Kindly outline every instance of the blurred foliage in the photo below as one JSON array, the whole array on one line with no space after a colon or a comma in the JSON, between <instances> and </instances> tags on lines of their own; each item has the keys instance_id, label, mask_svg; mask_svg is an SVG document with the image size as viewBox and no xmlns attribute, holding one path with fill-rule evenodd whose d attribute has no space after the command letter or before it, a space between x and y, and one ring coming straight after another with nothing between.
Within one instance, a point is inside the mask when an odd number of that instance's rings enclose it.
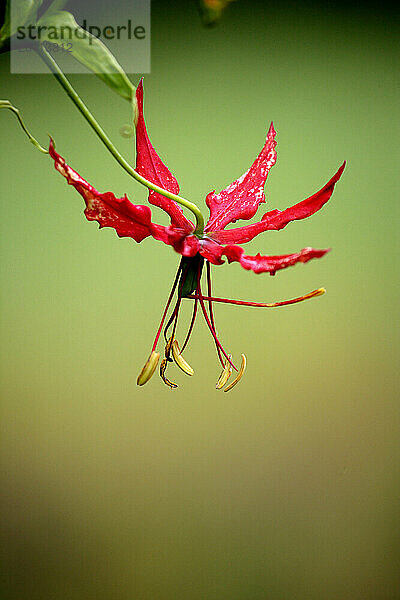
<instances>
[{"instance_id":1,"label":"blurred foliage","mask_svg":"<svg viewBox=\"0 0 400 600\"><path fill-rule=\"evenodd\" d=\"M9 50L9 45L10 39L17 31L18 27L23 26L28 23L30 23L37 18L37 13L42 3L42 0L19 0L19 2L14 1L12 10L13 18L11 23L11 4L10 0L7 0L4 6L4 11L2 11L2 16L0 32L0 53Z\"/></svg>"},{"instance_id":2,"label":"blurred foliage","mask_svg":"<svg viewBox=\"0 0 400 600\"><path fill-rule=\"evenodd\" d=\"M212 27L218 24L222 17L226 8L233 0L199 0L199 9L203 24L208 27Z\"/></svg>"}]
</instances>

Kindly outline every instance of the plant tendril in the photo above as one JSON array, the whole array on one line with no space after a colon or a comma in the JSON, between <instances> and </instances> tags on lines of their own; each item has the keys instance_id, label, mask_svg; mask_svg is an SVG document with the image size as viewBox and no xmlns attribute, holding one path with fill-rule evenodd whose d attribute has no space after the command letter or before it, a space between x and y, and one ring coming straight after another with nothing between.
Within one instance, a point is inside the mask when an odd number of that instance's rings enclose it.
<instances>
[{"instance_id":1,"label":"plant tendril","mask_svg":"<svg viewBox=\"0 0 400 600\"><path fill-rule=\"evenodd\" d=\"M16 116L23 130L26 134L30 141L37 149L43 153L48 154L48 150L41 146L37 140L33 137L26 127L24 123L20 114L19 110L15 107L7 100L0 100L0 108L5 108L11 110Z\"/></svg>"}]
</instances>

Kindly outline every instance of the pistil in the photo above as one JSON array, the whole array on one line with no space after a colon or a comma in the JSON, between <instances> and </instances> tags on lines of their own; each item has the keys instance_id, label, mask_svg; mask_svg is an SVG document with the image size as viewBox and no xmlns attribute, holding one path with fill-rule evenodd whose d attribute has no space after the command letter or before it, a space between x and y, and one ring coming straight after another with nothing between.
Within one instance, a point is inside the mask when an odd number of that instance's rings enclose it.
<instances>
[{"instance_id":1,"label":"pistil","mask_svg":"<svg viewBox=\"0 0 400 600\"><path fill-rule=\"evenodd\" d=\"M300 297L284 301L275 302L271 303L261 303L227 299L209 296L202 296L202 300L208 300L221 303L224 303L242 306L270 308L284 306L293 304L301 302L305 300L320 296L326 292L325 288L320 288ZM196 300L201 298L198 293L189 295L188 298Z\"/></svg>"}]
</instances>

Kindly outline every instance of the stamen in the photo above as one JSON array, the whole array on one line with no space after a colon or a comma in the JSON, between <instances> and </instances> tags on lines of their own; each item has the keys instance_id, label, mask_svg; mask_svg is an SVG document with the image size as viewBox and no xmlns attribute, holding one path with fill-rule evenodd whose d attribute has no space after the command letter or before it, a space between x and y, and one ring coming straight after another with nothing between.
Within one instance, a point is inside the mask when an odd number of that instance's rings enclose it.
<instances>
[{"instance_id":1,"label":"stamen","mask_svg":"<svg viewBox=\"0 0 400 600\"><path fill-rule=\"evenodd\" d=\"M224 390L224 392L228 392L230 390L239 382L243 375L246 368L246 357L243 353L241 356L242 357L242 361L240 369L236 377Z\"/></svg>"},{"instance_id":2,"label":"stamen","mask_svg":"<svg viewBox=\"0 0 400 600\"><path fill-rule=\"evenodd\" d=\"M185 339L181 352L183 352L186 347L193 329L197 313L198 304L198 300L196 298L194 305L192 316L188 332Z\"/></svg>"},{"instance_id":3,"label":"stamen","mask_svg":"<svg viewBox=\"0 0 400 600\"><path fill-rule=\"evenodd\" d=\"M178 292L178 297L174 309L164 330L164 335L166 342L164 353L164 358L161 362L160 367L160 375L165 384L172 388L179 387L175 383L170 381L165 375L168 362L172 362L170 355L172 349L175 361L182 370L189 375L195 373L188 363L180 356L179 347L176 341L177 351L174 345L174 341L180 305L182 298L181 289L185 282L190 266L190 262L183 267L184 262L183 257L179 266L171 292L157 333L153 348L154 351L158 342L166 315L171 302L180 276ZM167 341L167 334L169 327L174 322L172 334Z\"/></svg>"},{"instance_id":4,"label":"stamen","mask_svg":"<svg viewBox=\"0 0 400 600\"><path fill-rule=\"evenodd\" d=\"M137 379L137 385L142 386L152 377L157 366L160 357L160 353L152 351L147 361L141 371Z\"/></svg>"},{"instance_id":5,"label":"stamen","mask_svg":"<svg viewBox=\"0 0 400 600\"><path fill-rule=\"evenodd\" d=\"M213 328L216 334L216 330L213 312L212 303L211 277L210 264L208 260L206 261L207 279L208 295L210 299L209 298L208 304L209 302L209 311L211 323ZM221 356L221 352L217 344L216 345L217 351L220 362L223 364L222 358Z\"/></svg>"},{"instance_id":6,"label":"stamen","mask_svg":"<svg viewBox=\"0 0 400 600\"><path fill-rule=\"evenodd\" d=\"M185 373L190 376L194 375L194 371L193 369L182 356L179 347L178 343L175 339L172 343L172 355L177 366Z\"/></svg>"},{"instance_id":7,"label":"stamen","mask_svg":"<svg viewBox=\"0 0 400 600\"><path fill-rule=\"evenodd\" d=\"M167 304L163 313L160 325L158 330L153 344L152 351L155 351L162 330L163 324L165 320L167 312L173 297L178 281L181 271L181 265L179 265L179 267L168 299Z\"/></svg>"},{"instance_id":8,"label":"stamen","mask_svg":"<svg viewBox=\"0 0 400 600\"><path fill-rule=\"evenodd\" d=\"M226 361L225 366L218 380L216 385L216 389L221 389L225 385L229 378L232 372L232 367L228 361ZM229 354L229 357L232 361L232 356L233 355Z\"/></svg>"},{"instance_id":9,"label":"stamen","mask_svg":"<svg viewBox=\"0 0 400 600\"><path fill-rule=\"evenodd\" d=\"M254 307L266 307L268 308L284 306L301 302L305 300L320 296L326 293L325 288L320 288L305 295L289 300L271 303L263 303L251 302L227 299L215 297L207 296L202 296L203 300L211 300L217 302L226 303L236 305ZM196 300L200 298L198 294L191 294L188 298Z\"/></svg>"},{"instance_id":10,"label":"stamen","mask_svg":"<svg viewBox=\"0 0 400 600\"><path fill-rule=\"evenodd\" d=\"M165 357L168 361L170 355L171 349L174 339L174 338L172 335L167 342L164 351Z\"/></svg>"},{"instance_id":11,"label":"stamen","mask_svg":"<svg viewBox=\"0 0 400 600\"><path fill-rule=\"evenodd\" d=\"M197 296L199 300L202 310L204 317L214 339L216 343L220 349L222 353L228 361L236 371L238 370L229 357L220 343L208 317L201 292L201 287L199 281L197 290L198 292ZM222 361L222 365L224 368L224 364Z\"/></svg>"},{"instance_id":12,"label":"stamen","mask_svg":"<svg viewBox=\"0 0 400 600\"><path fill-rule=\"evenodd\" d=\"M173 311L164 330L164 337L167 341L168 333L168 331L173 322L174 324L172 333L170 337L174 337L176 331L178 316L182 298L179 296L176 303Z\"/></svg>"},{"instance_id":13,"label":"stamen","mask_svg":"<svg viewBox=\"0 0 400 600\"><path fill-rule=\"evenodd\" d=\"M174 318L176 321L177 314L177 310L179 307L179 298L178 298L173 310L164 329L164 333L163 333L166 343L169 338L168 337L168 331L170 327L174 321Z\"/></svg>"},{"instance_id":14,"label":"stamen","mask_svg":"<svg viewBox=\"0 0 400 600\"><path fill-rule=\"evenodd\" d=\"M190 269L190 265L188 262L185 267L182 267L183 261L183 257L180 264L182 270L181 277L179 282L178 291L178 297L173 311L164 330L164 337L167 341L167 336L168 330L175 318L174 326L172 334L172 337L174 337L177 325L178 315L182 298L181 291L185 283L188 273Z\"/></svg>"},{"instance_id":15,"label":"stamen","mask_svg":"<svg viewBox=\"0 0 400 600\"><path fill-rule=\"evenodd\" d=\"M169 386L172 390L173 389L178 387L178 385L172 382L166 377L165 372L167 367L168 361L169 360L165 358L161 361L160 368L160 375L165 384Z\"/></svg>"}]
</instances>

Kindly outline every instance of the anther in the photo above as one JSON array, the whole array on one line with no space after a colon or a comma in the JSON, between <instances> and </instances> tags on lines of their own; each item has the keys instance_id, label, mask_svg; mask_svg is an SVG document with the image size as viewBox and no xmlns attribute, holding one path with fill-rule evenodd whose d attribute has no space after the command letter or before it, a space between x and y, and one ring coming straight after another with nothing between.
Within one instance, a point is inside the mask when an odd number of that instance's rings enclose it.
<instances>
[{"instance_id":1,"label":"anther","mask_svg":"<svg viewBox=\"0 0 400 600\"><path fill-rule=\"evenodd\" d=\"M177 340L172 341L172 355L175 362L180 369L185 373L190 376L194 375L194 371L193 369L182 356L180 352L179 346Z\"/></svg>"},{"instance_id":2,"label":"anther","mask_svg":"<svg viewBox=\"0 0 400 600\"><path fill-rule=\"evenodd\" d=\"M164 358L161 362L160 367L160 375L165 384L169 386L172 390L173 389L178 387L178 385L172 382L166 377L165 373L168 362L168 360Z\"/></svg>"},{"instance_id":3,"label":"anther","mask_svg":"<svg viewBox=\"0 0 400 600\"><path fill-rule=\"evenodd\" d=\"M137 379L137 385L141 386L145 384L153 375L158 363L160 357L160 353L153 351L142 369Z\"/></svg>"},{"instance_id":4,"label":"anther","mask_svg":"<svg viewBox=\"0 0 400 600\"><path fill-rule=\"evenodd\" d=\"M226 392L233 388L240 380L242 377L246 368L246 357L243 353L241 356L242 359L241 366L237 375L233 381L224 389L224 392Z\"/></svg>"},{"instance_id":5,"label":"anther","mask_svg":"<svg viewBox=\"0 0 400 600\"><path fill-rule=\"evenodd\" d=\"M232 361L232 354L228 355L229 360L226 361L224 369L223 369L219 378L216 385L216 389L221 389L225 385L229 378L232 372L232 366L229 361Z\"/></svg>"}]
</instances>

